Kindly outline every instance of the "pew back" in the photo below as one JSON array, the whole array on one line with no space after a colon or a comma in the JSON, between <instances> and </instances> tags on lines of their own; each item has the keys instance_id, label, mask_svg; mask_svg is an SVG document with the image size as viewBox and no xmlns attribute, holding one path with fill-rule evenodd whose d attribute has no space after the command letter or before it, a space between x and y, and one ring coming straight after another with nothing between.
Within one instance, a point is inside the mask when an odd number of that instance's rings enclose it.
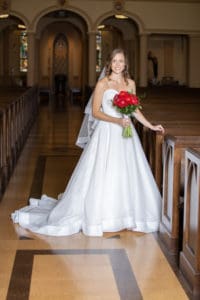
<instances>
[{"instance_id":1,"label":"pew back","mask_svg":"<svg viewBox=\"0 0 200 300\"><path fill-rule=\"evenodd\" d=\"M161 238L165 243L168 250L171 254L177 254L179 251L180 225L180 215L181 201L183 181L181 178L183 178L183 169L181 166L185 165L184 158L184 151L189 147L200 148L200 137L196 136L184 137L186 136L173 137L175 136L166 135L164 139L163 148L163 179L162 202L162 214L160 228L160 234Z\"/></svg>"},{"instance_id":2,"label":"pew back","mask_svg":"<svg viewBox=\"0 0 200 300\"><path fill-rule=\"evenodd\" d=\"M200 149L198 152L191 149L187 149L185 153L185 174L184 197L184 225L183 244L183 248L180 255L180 269L188 283L192 294L196 296L196 299L200 299Z\"/></svg>"}]
</instances>

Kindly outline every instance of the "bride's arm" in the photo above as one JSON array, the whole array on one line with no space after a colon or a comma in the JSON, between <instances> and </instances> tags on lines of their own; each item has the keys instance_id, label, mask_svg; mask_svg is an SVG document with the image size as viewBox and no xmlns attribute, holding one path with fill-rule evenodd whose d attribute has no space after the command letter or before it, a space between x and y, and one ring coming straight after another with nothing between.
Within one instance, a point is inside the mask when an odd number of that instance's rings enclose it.
<instances>
[{"instance_id":1,"label":"bride's arm","mask_svg":"<svg viewBox=\"0 0 200 300\"><path fill-rule=\"evenodd\" d=\"M124 127L128 126L130 123L131 122L127 119L114 117L108 115L101 111L101 107L103 95L105 90L104 82L101 79L97 84L94 91L92 106L92 114L94 118L101 120L118 124Z\"/></svg>"},{"instance_id":2,"label":"bride's arm","mask_svg":"<svg viewBox=\"0 0 200 300\"><path fill-rule=\"evenodd\" d=\"M152 129L150 130L158 131L162 131L160 132L164 133L164 129L162 125L161 124L157 125L154 125L149 122L145 117L140 110L141 109L137 109L133 114L134 117L142 124L146 127ZM133 93L137 94L136 93L136 86L134 81L130 82L132 83L132 87Z\"/></svg>"},{"instance_id":3,"label":"bride's arm","mask_svg":"<svg viewBox=\"0 0 200 300\"><path fill-rule=\"evenodd\" d=\"M157 125L153 125L147 120L139 109L137 109L133 114L136 119L145 126L151 129L151 130L158 131L162 131L160 132L164 133L164 129L162 125L161 124Z\"/></svg>"}]
</instances>

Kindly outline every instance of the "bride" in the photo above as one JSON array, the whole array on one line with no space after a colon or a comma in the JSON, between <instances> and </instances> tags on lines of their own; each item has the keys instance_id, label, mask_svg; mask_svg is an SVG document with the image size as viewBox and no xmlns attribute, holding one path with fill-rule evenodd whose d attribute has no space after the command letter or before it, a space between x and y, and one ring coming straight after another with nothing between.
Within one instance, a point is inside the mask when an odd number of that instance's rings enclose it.
<instances>
[{"instance_id":1,"label":"bride","mask_svg":"<svg viewBox=\"0 0 200 300\"><path fill-rule=\"evenodd\" d=\"M12 215L13 222L18 223L23 227L40 234L59 236L71 235L81 231L87 236L102 236L104 232L114 232L126 229L148 233L157 231L159 227L161 204L161 197L140 143L138 136L129 118L124 118L112 104L112 98L121 91L131 91L136 94L135 82L129 78L127 58L123 49L114 49L105 67L105 76L97 82L92 99L92 115L87 118L93 121L93 132L85 146L78 163L64 192L58 201L43 194L41 199L29 199L29 205L16 211ZM133 114L135 118L145 126L153 130L164 132L162 125L152 125L144 116L138 108ZM133 137L126 138L122 137L122 129L130 125L132 127Z\"/></svg>"}]
</instances>

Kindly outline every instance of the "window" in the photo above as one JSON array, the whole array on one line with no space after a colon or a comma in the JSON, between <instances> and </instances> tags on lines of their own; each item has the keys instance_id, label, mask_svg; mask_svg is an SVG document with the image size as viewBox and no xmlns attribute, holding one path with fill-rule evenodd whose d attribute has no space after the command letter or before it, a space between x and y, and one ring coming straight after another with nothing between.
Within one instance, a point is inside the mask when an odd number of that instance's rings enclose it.
<instances>
[{"instance_id":1,"label":"window","mask_svg":"<svg viewBox=\"0 0 200 300\"><path fill-rule=\"evenodd\" d=\"M28 47L27 39L27 35L26 31L22 31L20 34L20 72L27 72L28 68L28 55L27 51Z\"/></svg>"},{"instance_id":2,"label":"window","mask_svg":"<svg viewBox=\"0 0 200 300\"><path fill-rule=\"evenodd\" d=\"M96 73L99 73L101 71L102 65L102 36L100 30L96 36Z\"/></svg>"}]
</instances>

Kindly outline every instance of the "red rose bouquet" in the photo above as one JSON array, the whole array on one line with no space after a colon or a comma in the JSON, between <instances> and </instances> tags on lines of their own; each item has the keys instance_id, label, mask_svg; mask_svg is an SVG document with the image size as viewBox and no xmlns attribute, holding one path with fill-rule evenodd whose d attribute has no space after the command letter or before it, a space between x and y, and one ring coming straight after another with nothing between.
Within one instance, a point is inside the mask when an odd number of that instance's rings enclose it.
<instances>
[{"instance_id":1,"label":"red rose bouquet","mask_svg":"<svg viewBox=\"0 0 200 300\"><path fill-rule=\"evenodd\" d=\"M127 117L131 115L137 108L141 108L138 97L132 93L127 91L121 91L121 92L115 95L113 99L113 106L115 106L118 111L124 115L124 117ZM122 133L123 137L132 137L132 130L130 124L129 126L124 128Z\"/></svg>"}]
</instances>

